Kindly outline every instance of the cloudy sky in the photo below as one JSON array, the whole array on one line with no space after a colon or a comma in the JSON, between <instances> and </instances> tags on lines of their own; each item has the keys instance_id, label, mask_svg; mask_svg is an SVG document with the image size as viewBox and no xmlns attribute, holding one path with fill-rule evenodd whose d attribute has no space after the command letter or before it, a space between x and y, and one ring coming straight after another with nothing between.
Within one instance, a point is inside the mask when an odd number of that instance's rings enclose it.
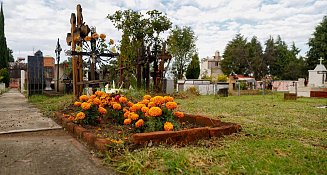
<instances>
[{"instance_id":1,"label":"cloudy sky","mask_svg":"<svg viewBox=\"0 0 327 175\"><path fill-rule=\"evenodd\" d=\"M290 44L294 41L297 47L301 49L300 54L304 56L308 49L307 43L315 28L322 21L323 16L327 15L327 0L103 0L99 1L93 0L2 0L3 4L5 19L5 32L8 47L14 51L14 57L26 57L29 55L33 55L33 51L41 50L44 55L49 55L55 57L55 50L57 38L60 38L60 42L64 51L70 48L65 43L66 34L70 31L70 14L76 11L76 4L82 4L84 21L90 26L96 26L98 33L106 33L108 37L116 41L121 39L121 34L106 17L108 14L112 14L118 10L132 9L139 11L144 11L156 9L166 14L175 25L184 26L191 26L198 38L197 43L197 47L200 57L212 56L216 50L223 52L226 45L238 32L250 39L253 35L257 36L263 46L264 41L268 39L270 35L274 37L280 35L284 41ZM60 58L65 59L66 57L63 52Z\"/></svg>"}]
</instances>

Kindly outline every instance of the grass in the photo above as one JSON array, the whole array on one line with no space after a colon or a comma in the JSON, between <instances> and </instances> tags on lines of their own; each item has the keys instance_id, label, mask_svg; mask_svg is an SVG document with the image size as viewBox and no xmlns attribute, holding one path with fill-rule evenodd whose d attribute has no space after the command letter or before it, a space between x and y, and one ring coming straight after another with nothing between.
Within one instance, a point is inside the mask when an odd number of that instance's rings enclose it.
<instances>
[{"instance_id":1,"label":"grass","mask_svg":"<svg viewBox=\"0 0 327 175\"><path fill-rule=\"evenodd\" d=\"M300 98L295 101L284 101L282 94L275 94L270 95L242 96L217 97L215 96L196 96L184 99L177 99L181 110L187 113L194 114L199 114L221 119L222 121L238 123L242 125L242 132L221 138L213 138L209 140L202 140L197 143L183 147L173 146L145 147L135 150L130 150L125 147L118 147L107 153L105 160L109 166L115 167L117 171L128 174L326 174L327 170L327 109L315 108L318 106L327 105L327 99L309 98ZM44 112L49 114L54 111L61 109L72 101L72 96L67 96L50 98L43 96L33 96L29 100L40 108Z\"/></svg>"}]
</instances>

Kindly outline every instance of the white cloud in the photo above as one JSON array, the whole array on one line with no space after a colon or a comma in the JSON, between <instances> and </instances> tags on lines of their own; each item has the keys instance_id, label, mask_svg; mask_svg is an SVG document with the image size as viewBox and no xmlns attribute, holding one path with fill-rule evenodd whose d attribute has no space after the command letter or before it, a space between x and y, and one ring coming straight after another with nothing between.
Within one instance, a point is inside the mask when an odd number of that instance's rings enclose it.
<instances>
[{"instance_id":1,"label":"white cloud","mask_svg":"<svg viewBox=\"0 0 327 175\"><path fill-rule=\"evenodd\" d=\"M185 26L191 26L198 37L197 46L200 57L212 56L217 49L223 54L226 44L235 37L235 34L240 33L249 38L255 35L263 45L265 40L272 36L280 35L288 44L294 42L302 50L301 54L304 55L308 48L306 44L314 31L315 26L319 24L327 13L327 0L285 0L271 1L253 0L249 1L239 0L221 0L217 1L201 0L162 0L158 1L148 0L105 0L101 1L85 0L78 0L72 1L68 0L4 0L5 24L5 29L8 47L14 50L14 57L26 57L39 49L43 51L45 55L55 55L54 51L57 39L60 38L63 49L69 49L65 42L66 35L70 30L70 14L76 11L76 6L78 3L82 5L84 21L90 26L96 26L99 33L105 33L111 38L117 40L121 40L121 34L106 17L108 14L112 14L117 10L122 10L129 9L144 11L156 9L166 14L170 18L174 25ZM62 52L62 59L66 58Z\"/></svg>"}]
</instances>

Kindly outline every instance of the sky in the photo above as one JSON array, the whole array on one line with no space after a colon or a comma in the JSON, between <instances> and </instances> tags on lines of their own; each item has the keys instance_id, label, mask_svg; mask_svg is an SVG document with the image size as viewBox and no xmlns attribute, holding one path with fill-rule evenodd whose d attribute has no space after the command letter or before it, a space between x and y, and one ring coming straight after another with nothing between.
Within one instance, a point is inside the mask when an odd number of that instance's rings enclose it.
<instances>
[{"instance_id":1,"label":"sky","mask_svg":"<svg viewBox=\"0 0 327 175\"><path fill-rule=\"evenodd\" d=\"M263 47L266 40L271 36L276 38L279 35L289 46L293 41L297 47L301 49L300 55L304 56L309 48L306 42L311 38L316 26L322 22L323 17L327 15L327 0L100 0L2 0L5 19L5 33L8 47L12 49L15 58L20 57L26 58L38 50L42 50L43 54L55 57L55 52L57 40L59 37L61 46L65 50L71 49L66 43L66 36L70 29L70 17L71 13L76 13L76 4L82 4L84 22L90 26L95 26L98 33L105 33L108 37L117 41L121 40L121 34L106 17L108 14L112 14L116 11L130 9L143 12L156 9L166 14L174 25L183 26L190 26L194 31L197 38L196 45L200 58L214 55L215 51L219 51L222 55L227 44L230 41L239 33L250 40L253 36L257 37ZM61 54L61 60L65 60L67 57L63 51ZM167 32L163 35L167 36L170 32Z\"/></svg>"}]
</instances>

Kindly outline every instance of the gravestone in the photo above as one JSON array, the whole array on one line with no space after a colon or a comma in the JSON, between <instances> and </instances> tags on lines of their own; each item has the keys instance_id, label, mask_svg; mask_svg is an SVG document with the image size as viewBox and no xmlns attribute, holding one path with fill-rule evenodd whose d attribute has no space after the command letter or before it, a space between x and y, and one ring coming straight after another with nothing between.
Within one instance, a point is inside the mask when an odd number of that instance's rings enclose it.
<instances>
[{"instance_id":1,"label":"gravestone","mask_svg":"<svg viewBox=\"0 0 327 175\"><path fill-rule=\"evenodd\" d=\"M309 72L309 81L308 83L310 87L321 87L325 86L326 82L326 75L327 71L326 67L322 64L323 59L321 58L319 59L320 63L320 64L317 65L314 70L308 70Z\"/></svg>"},{"instance_id":2,"label":"gravestone","mask_svg":"<svg viewBox=\"0 0 327 175\"><path fill-rule=\"evenodd\" d=\"M4 91L5 89L5 83L0 83L0 91Z\"/></svg>"},{"instance_id":3,"label":"gravestone","mask_svg":"<svg viewBox=\"0 0 327 175\"><path fill-rule=\"evenodd\" d=\"M20 89L22 93L25 91L25 70L21 70L21 77L20 82L21 80L20 85L21 86Z\"/></svg>"}]
</instances>

